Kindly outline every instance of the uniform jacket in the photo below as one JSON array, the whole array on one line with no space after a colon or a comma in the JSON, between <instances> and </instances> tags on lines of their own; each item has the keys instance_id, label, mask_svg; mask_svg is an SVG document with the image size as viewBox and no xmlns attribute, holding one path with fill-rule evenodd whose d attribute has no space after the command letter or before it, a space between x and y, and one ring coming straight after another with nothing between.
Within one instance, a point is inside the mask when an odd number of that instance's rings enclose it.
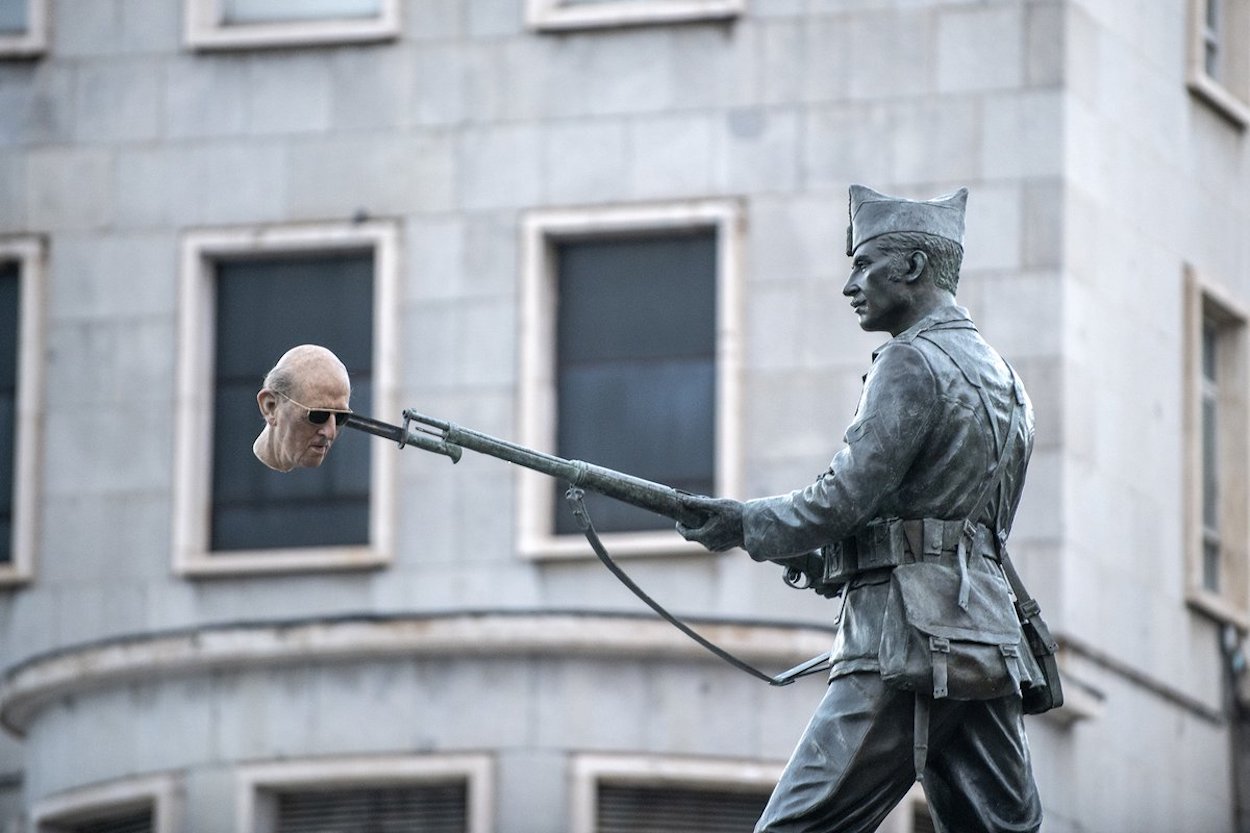
<instances>
[{"instance_id":1,"label":"uniform jacket","mask_svg":"<svg viewBox=\"0 0 1250 833\"><path fill-rule=\"evenodd\" d=\"M1000 515L998 492L994 489L983 507L974 506L998 459L998 442L1007 433L1016 398L1013 374L998 353L984 340L964 309L951 304L934 312L875 351L855 417L844 435L845 446L815 482L791 493L749 501L744 505L744 548L757 560L782 559L808 552L852 535L876 518L972 520L993 529L999 517L1006 533L1016 512L1033 443L1033 411L1025 396L1023 417L1010 443L1004 479L1007 504ZM832 655L833 675L876 669L888 575L866 574L847 586ZM977 386L984 386L992 409L988 414ZM966 378L951 356L969 372Z\"/></svg>"}]
</instances>

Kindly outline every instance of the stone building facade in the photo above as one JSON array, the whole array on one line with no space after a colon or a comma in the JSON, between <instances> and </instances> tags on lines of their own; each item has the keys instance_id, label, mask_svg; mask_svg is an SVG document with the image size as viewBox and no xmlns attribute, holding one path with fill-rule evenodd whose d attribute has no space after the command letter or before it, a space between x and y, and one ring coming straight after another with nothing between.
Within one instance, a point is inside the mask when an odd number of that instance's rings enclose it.
<instances>
[{"instance_id":1,"label":"stone building facade","mask_svg":"<svg viewBox=\"0 0 1250 833\"><path fill-rule=\"evenodd\" d=\"M590 555L549 480L467 451L461 463L360 435L344 436L324 470L265 480L249 454L258 376L291 344L318 340L350 359L356 408L393 423L409 407L510 440L719 494L752 497L805 485L837 449L877 338L858 331L841 295L847 184L920 198L971 188L961 301L1025 380L1038 407L1038 445L1013 539L1013 554L1063 645L1069 705L1029 724L1048 832L1250 830L1244 641L1250 614L1247 378L1250 18L1234 0L334 0L0 0L0 455L5 547L0 553L0 829L55 833L311 831L336 814L482 833L746 829L821 693L818 677L774 689L718 661L651 614ZM776 568L688 547L662 522L594 504L608 547L643 586L713 639L773 672L825 651L837 604L783 586ZM919 791L886 824L895 833L926 829Z\"/></svg>"}]
</instances>

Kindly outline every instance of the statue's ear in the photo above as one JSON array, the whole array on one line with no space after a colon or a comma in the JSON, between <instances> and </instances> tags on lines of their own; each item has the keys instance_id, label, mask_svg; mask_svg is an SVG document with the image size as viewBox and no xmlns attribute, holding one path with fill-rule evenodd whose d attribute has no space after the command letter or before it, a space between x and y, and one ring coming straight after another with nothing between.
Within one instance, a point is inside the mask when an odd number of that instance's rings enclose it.
<instances>
[{"instance_id":1,"label":"statue's ear","mask_svg":"<svg viewBox=\"0 0 1250 833\"><path fill-rule=\"evenodd\" d=\"M905 281L909 283L914 282L923 276L927 268L928 256L926 252L917 249L912 251L907 257L907 270L903 276Z\"/></svg>"}]
</instances>

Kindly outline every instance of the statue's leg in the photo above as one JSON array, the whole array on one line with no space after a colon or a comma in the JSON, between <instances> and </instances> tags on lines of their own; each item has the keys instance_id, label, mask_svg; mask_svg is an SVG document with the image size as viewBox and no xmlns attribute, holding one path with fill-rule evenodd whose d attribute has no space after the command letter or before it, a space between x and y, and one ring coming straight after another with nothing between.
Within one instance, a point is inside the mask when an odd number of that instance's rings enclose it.
<instances>
[{"instance_id":1,"label":"statue's leg","mask_svg":"<svg viewBox=\"0 0 1250 833\"><path fill-rule=\"evenodd\" d=\"M1032 833L1041 826L1041 805L1033 775L1019 696L982 702L946 703L935 711L930 737L930 753L924 781L929 806L939 830L961 833Z\"/></svg>"},{"instance_id":2,"label":"statue's leg","mask_svg":"<svg viewBox=\"0 0 1250 833\"><path fill-rule=\"evenodd\" d=\"M914 696L886 688L877 672L852 674L832 680L780 779L756 827L756 833L867 833L876 829L914 782L913 737Z\"/></svg>"}]
</instances>

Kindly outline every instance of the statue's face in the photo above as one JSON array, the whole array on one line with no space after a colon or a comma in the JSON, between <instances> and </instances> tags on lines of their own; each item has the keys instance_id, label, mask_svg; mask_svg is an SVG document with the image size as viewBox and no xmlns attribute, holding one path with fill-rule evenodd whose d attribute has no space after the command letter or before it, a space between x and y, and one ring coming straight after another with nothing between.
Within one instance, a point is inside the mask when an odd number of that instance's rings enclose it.
<instances>
[{"instance_id":1,"label":"statue's face","mask_svg":"<svg viewBox=\"0 0 1250 833\"><path fill-rule=\"evenodd\" d=\"M301 370L296 390L288 397L267 389L261 391L258 400L271 432L271 453L278 468L285 470L298 466L317 467L325 460L340 428L333 413L319 423L309 419L310 415L318 419L326 414L317 411L345 411L349 407L350 383L338 364L326 361L310 363Z\"/></svg>"},{"instance_id":2,"label":"statue's face","mask_svg":"<svg viewBox=\"0 0 1250 833\"><path fill-rule=\"evenodd\" d=\"M864 331L887 331L895 336L909 326L913 301L913 287L905 278L907 270L905 259L884 251L879 237L862 244L854 253L851 272L842 293L848 297Z\"/></svg>"}]
</instances>

